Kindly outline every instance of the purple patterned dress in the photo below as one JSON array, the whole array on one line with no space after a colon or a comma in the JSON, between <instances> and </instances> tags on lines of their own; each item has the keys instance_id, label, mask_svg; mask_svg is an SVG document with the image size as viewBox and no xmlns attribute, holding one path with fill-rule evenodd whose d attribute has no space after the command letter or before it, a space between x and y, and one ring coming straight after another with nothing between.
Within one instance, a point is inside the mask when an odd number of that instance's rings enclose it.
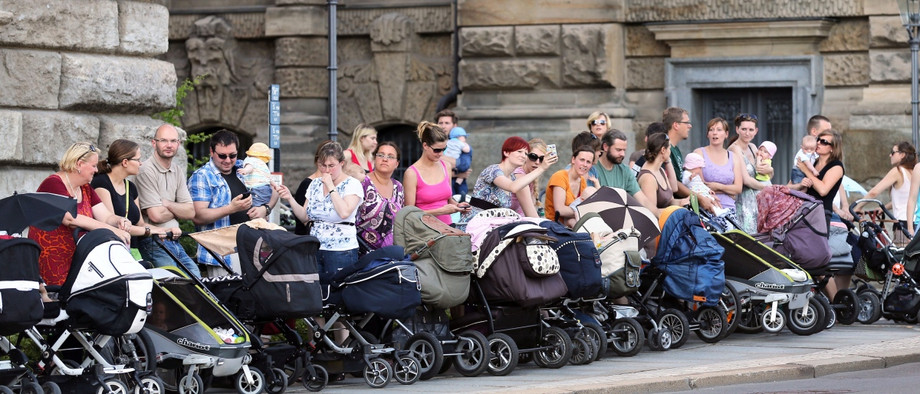
<instances>
[{"instance_id":1,"label":"purple patterned dress","mask_svg":"<svg viewBox=\"0 0 920 394\"><path fill-rule=\"evenodd\" d=\"M362 183L364 191L364 203L359 206L356 224L359 238L372 250L393 244L393 225L396 213L404 206L404 190L402 185L399 181L393 180L393 189L392 197L388 199L379 194L376 187L372 182L370 178L366 176Z\"/></svg>"}]
</instances>

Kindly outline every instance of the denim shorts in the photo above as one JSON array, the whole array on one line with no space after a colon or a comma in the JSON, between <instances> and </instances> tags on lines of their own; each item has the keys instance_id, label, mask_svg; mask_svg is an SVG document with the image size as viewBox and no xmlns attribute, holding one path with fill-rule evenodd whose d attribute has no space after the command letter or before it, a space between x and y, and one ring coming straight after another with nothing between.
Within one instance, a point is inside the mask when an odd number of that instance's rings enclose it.
<instances>
[{"instance_id":1,"label":"denim shorts","mask_svg":"<svg viewBox=\"0 0 920 394\"><path fill-rule=\"evenodd\" d=\"M358 248L348 250L338 251L319 250L317 254L317 265L321 284L326 285L331 284L333 276L339 271L357 263L358 259Z\"/></svg>"},{"instance_id":2,"label":"denim shorts","mask_svg":"<svg viewBox=\"0 0 920 394\"><path fill-rule=\"evenodd\" d=\"M145 261L150 262L154 267L177 266L175 260L171 257L159 246L155 242L152 238L146 237L141 239L137 247ZM192 274L198 277L202 276L196 262L189 257L180 243L174 240L163 240L164 245Z\"/></svg>"}]
</instances>

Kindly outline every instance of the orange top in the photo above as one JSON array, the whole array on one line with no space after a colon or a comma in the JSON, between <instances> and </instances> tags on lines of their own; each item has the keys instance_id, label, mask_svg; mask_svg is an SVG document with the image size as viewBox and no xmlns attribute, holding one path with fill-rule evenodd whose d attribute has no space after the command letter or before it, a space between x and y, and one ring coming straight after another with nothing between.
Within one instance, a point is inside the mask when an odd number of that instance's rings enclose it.
<instances>
[{"instance_id":1,"label":"orange top","mask_svg":"<svg viewBox=\"0 0 920 394\"><path fill-rule=\"evenodd\" d=\"M568 171L564 169L558 171L552 175L548 183L545 195L545 216L547 219L555 221L556 212L555 210L553 198L553 187L562 187L566 192L565 206L569 206L576 198L570 189L569 184ZM584 191L586 187L586 181L584 177L581 177L579 191Z\"/></svg>"}]
</instances>

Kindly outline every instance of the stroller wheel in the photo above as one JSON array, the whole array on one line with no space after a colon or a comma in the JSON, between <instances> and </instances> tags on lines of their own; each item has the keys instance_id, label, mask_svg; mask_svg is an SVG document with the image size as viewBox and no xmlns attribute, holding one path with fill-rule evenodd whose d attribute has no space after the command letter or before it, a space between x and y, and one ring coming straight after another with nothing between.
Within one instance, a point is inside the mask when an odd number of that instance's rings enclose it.
<instances>
[{"instance_id":1,"label":"stroller wheel","mask_svg":"<svg viewBox=\"0 0 920 394\"><path fill-rule=\"evenodd\" d=\"M6 386L2 385L0 385L0 394L14 394L14 393L11 389Z\"/></svg>"},{"instance_id":2,"label":"stroller wheel","mask_svg":"<svg viewBox=\"0 0 920 394\"><path fill-rule=\"evenodd\" d=\"M516 367L520 360L521 355L513 339L508 335L501 333L496 333L488 336L490 357L487 370L489 374L496 376L504 376L510 374Z\"/></svg>"},{"instance_id":3,"label":"stroller wheel","mask_svg":"<svg viewBox=\"0 0 920 394\"><path fill-rule=\"evenodd\" d=\"M488 363L490 358L489 351L489 342L483 334L477 331L471 330L463 331L459 336L455 351L457 354L454 358L453 363L455 368L461 375L469 377L481 375L488 367ZM448 364L448 360L444 360L444 364Z\"/></svg>"},{"instance_id":4,"label":"stroller wheel","mask_svg":"<svg viewBox=\"0 0 920 394\"><path fill-rule=\"evenodd\" d=\"M699 327L696 333L699 338L705 342L710 343L716 343L728 334L728 325L726 322L726 318L722 310L711 307L703 307L698 311L697 320Z\"/></svg>"},{"instance_id":5,"label":"stroller wheel","mask_svg":"<svg viewBox=\"0 0 920 394\"><path fill-rule=\"evenodd\" d=\"M584 365L593 361L595 350L592 343L589 343L582 334L576 337L571 339L573 347L572 354L569 361L572 365Z\"/></svg>"},{"instance_id":6,"label":"stroller wheel","mask_svg":"<svg viewBox=\"0 0 920 394\"><path fill-rule=\"evenodd\" d=\"M285 392L288 384L288 378L283 369L277 368L273 368L269 371L270 377L267 378L266 392L273 394L280 394Z\"/></svg>"},{"instance_id":7,"label":"stroller wheel","mask_svg":"<svg viewBox=\"0 0 920 394\"><path fill-rule=\"evenodd\" d=\"M638 321L632 318L621 318L615 320L612 326L611 331L612 340L610 344L613 350L617 355L625 357L630 357L634 356L640 352L642 347L645 342L645 333Z\"/></svg>"},{"instance_id":8,"label":"stroller wheel","mask_svg":"<svg viewBox=\"0 0 920 394\"><path fill-rule=\"evenodd\" d=\"M594 361L600 360L605 354L608 348L608 341L607 336L602 327L596 323L591 322L582 324L585 326L585 332L587 339L594 343L595 353Z\"/></svg>"},{"instance_id":9,"label":"stroller wheel","mask_svg":"<svg viewBox=\"0 0 920 394\"><path fill-rule=\"evenodd\" d=\"M671 343L670 348L678 348L685 344L689 337L689 323L684 313L674 308L667 308L660 316L658 320L659 326L660 328L669 330L671 334Z\"/></svg>"},{"instance_id":10,"label":"stroller wheel","mask_svg":"<svg viewBox=\"0 0 920 394\"><path fill-rule=\"evenodd\" d=\"M746 334L752 334L761 332L763 328L760 317L766 309L765 303L761 301L755 303L750 297L745 299L739 298L741 301L740 306L737 310L737 331Z\"/></svg>"},{"instance_id":11,"label":"stroller wheel","mask_svg":"<svg viewBox=\"0 0 920 394\"><path fill-rule=\"evenodd\" d=\"M822 292L818 292L815 297L819 302L823 308L824 311L825 325L820 329L816 332L819 332L825 329L829 329L836 325L837 321L837 313L834 309L829 299Z\"/></svg>"},{"instance_id":12,"label":"stroller wheel","mask_svg":"<svg viewBox=\"0 0 920 394\"><path fill-rule=\"evenodd\" d=\"M122 382L116 379L109 379L104 382L104 384L98 387L95 392L97 394L128 394L129 390L127 386ZM20 393L25 393L28 392L24 390ZM42 388L36 387L40 390Z\"/></svg>"},{"instance_id":13,"label":"stroller wheel","mask_svg":"<svg viewBox=\"0 0 920 394\"><path fill-rule=\"evenodd\" d=\"M303 377L302 384L309 392L317 392L322 390L328 385L329 375L325 368L314 363L312 366L306 368ZM312 367L313 374L309 373Z\"/></svg>"},{"instance_id":14,"label":"stroller wheel","mask_svg":"<svg viewBox=\"0 0 920 394\"><path fill-rule=\"evenodd\" d=\"M266 380L264 374L259 369L252 367L248 367L248 375L246 372L247 367L237 373L234 380L236 389L239 394L257 394L262 392L266 387Z\"/></svg>"},{"instance_id":15,"label":"stroller wheel","mask_svg":"<svg viewBox=\"0 0 920 394\"><path fill-rule=\"evenodd\" d=\"M420 376L420 369L418 360L414 356L407 354L408 355L399 356L399 362L393 365L394 371L394 376L397 382L404 385L411 385L418 381Z\"/></svg>"},{"instance_id":16,"label":"stroller wheel","mask_svg":"<svg viewBox=\"0 0 920 394\"><path fill-rule=\"evenodd\" d=\"M540 342L541 349L535 353L534 360L537 365L542 367L555 369L560 368L570 361L573 346L572 342L568 334L563 330L557 327L548 327L543 330Z\"/></svg>"},{"instance_id":17,"label":"stroller wheel","mask_svg":"<svg viewBox=\"0 0 920 394\"><path fill-rule=\"evenodd\" d=\"M433 334L426 332L418 332L410 337L407 341L406 350L412 351L413 356L420 362L421 380L427 380L432 378L439 372L444 359L442 346Z\"/></svg>"},{"instance_id":18,"label":"stroller wheel","mask_svg":"<svg viewBox=\"0 0 920 394\"><path fill-rule=\"evenodd\" d=\"M160 378L155 375L150 375L145 377L140 380L140 386L135 389L135 394L161 394L165 393L165 386L163 382ZM46 388L45 391L46 394L50 394L53 393ZM54 383L52 382L45 382L48 383ZM58 390L57 393L61 393Z\"/></svg>"},{"instance_id":19,"label":"stroller wheel","mask_svg":"<svg viewBox=\"0 0 920 394\"><path fill-rule=\"evenodd\" d=\"M844 325L849 325L854 323L857 321L859 312L861 307L859 299L856 293L850 289L842 289L837 292L834 298L835 311L837 312L837 318L840 323Z\"/></svg>"},{"instance_id":20,"label":"stroller wheel","mask_svg":"<svg viewBox=\"0 0 920 394\"><path fill-rule=\"evenodd\" d=\"M786 312L788 321L787 324L789 330L798 335L811 335L823 329L825 321L824 309L820 302L816 298L820 296L816 296L809 299L808 303L805 307L797 309L787 309Z\"/></svg>"},{"instance_id":21,"label":"stroller wheel","mask_svg":"<svg viewBox=\"0 0 920 394\"><path fill-rule=\"evenodd\" d=\"M774 311L773 308L768 307L760 316L760 323L764 330L769 333L776 333L782 330L786 324L784 314L780 311Z\"/></svg>"},{"instance_id":22,"label":"stroller wheel","mask_svg":"<svg viewBox=\"0 0 920 394\"><path fill-rule=\"evenodd\" d=\"M46 381L41 387L45 394L60 394L62 393L61 389L58 384L52 381ZM147 392L154 394L161 394L164 392L162 388L162 383L159 392ZM143 384L143 379L142 382Z\"/></svg>"},{"instance_id":23,"label":"stroller wheel","mask_svg":"<svg viewBox=\"0 0 920 394\"><path fill-rule=\"evenodd\" d=\"M734 287L730 282L726 281L719 304L719 306L724 312L726 317L727 327L722 338L726 337L732 333L737 329L739 322L739 311L740 299Z\"/></svg>"},{"instance_id":24,"label":"stroller wheel","mask_svg":"<svg viewBox=\"0 0 920 394\"><path fill-rule=\"evenodd\" d=\"M30 382L22 381L21 386L19 393L22 394L43 394L43 389L38 383L34 382ZM120 394L122 393L117 393Z\"/></svg>"},{"instance_id":25,"label":"stroller wheel","mask_svg":"<svg viewBox=\"0 0 920 394\"><path fill-rule=\"evenodd\" d=\"M199 394L204 393L205 389L203 381L200 375L196 373L192 373L183 376L178 384L177 390L179 394Z\"/></svg>"},{"instance_id":26,"label":"stroller wheel","mask_svg":"<svg viewBox=\"0 0 920 394\"><path fill-rule=\"evenodd\" d=\"M366 383L373 388L384 388L390 381L392 379L393 371L389 363L380 358L376 358L369 361L364 370L364 378Z\"/></svg>"},{"instance_id":27,"label":"stroller wheel","mask_svg":"<svg viewBox=\"0 0 920 394\"><path fill-rule=\"evenodd\" d=\"M857 293L859 301L859 311L857 317L858 321L863 324L870 324L879 320L882 314L881 307L881 301L877 294L872 291L865 290Z\"/></svg>"}]
</instances>

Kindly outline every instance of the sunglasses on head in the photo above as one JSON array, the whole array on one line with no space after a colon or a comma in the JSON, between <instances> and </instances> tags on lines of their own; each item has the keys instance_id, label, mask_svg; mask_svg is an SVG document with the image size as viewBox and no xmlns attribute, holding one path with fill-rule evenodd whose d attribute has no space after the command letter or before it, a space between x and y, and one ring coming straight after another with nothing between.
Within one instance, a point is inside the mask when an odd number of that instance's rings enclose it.
<instances>
[{"instance_id":1,"label":"sunglasses on head","mask_svg":"<svg viewBox=\"0 0 920 394\"><path fill-rule=\"evenodd\" d=\"M238 153L233 153L229 154L216 154L220 160L225 160L229 157L231 159L236 159L238 155L236 154Z\"/></svg>"},{"instance_id":2,"label":"sunglasses on head","mask_svg":"<svg viewBox=\"0 0 920 394\"><path fill-rule=\"evenodd\" d=\"M604 119L596 119L592 121L592 125L606 125L606 120Z\"/></svg>"},{"instance_id":3,"label":"sunglasses on head","mask_svg":"<svg viewBox=\"0 0 920 394\"><path fill-rule=\"evenodd\" d=\"M818 144L828 146L832 146L832 142L830 142L823 138L818 138L817 141Z\"/></svg>"},{"instance_id":4,"label":"sunglasses on head","mask_svg":"<svg viewBox=\"0 0 920 394\"><path fill-rule=\"evenodd\" d=\"M757 122L758 119L756 115L747 113L741 113L737 116L739 117L740 121L750 121Z\"/></svg>"},{"instance_id":5,"label":"sunglasses on head","mask_svg":"<svg viewBox=\"0 0 920 394\"><path fill-rule=\"evenodd\" d=\"M539 163L543 162L545 158L545 155L541 156L536 155L538 154L532 153L527 153L527 158L531 161Z\"/></svg>"}]
</instances>

